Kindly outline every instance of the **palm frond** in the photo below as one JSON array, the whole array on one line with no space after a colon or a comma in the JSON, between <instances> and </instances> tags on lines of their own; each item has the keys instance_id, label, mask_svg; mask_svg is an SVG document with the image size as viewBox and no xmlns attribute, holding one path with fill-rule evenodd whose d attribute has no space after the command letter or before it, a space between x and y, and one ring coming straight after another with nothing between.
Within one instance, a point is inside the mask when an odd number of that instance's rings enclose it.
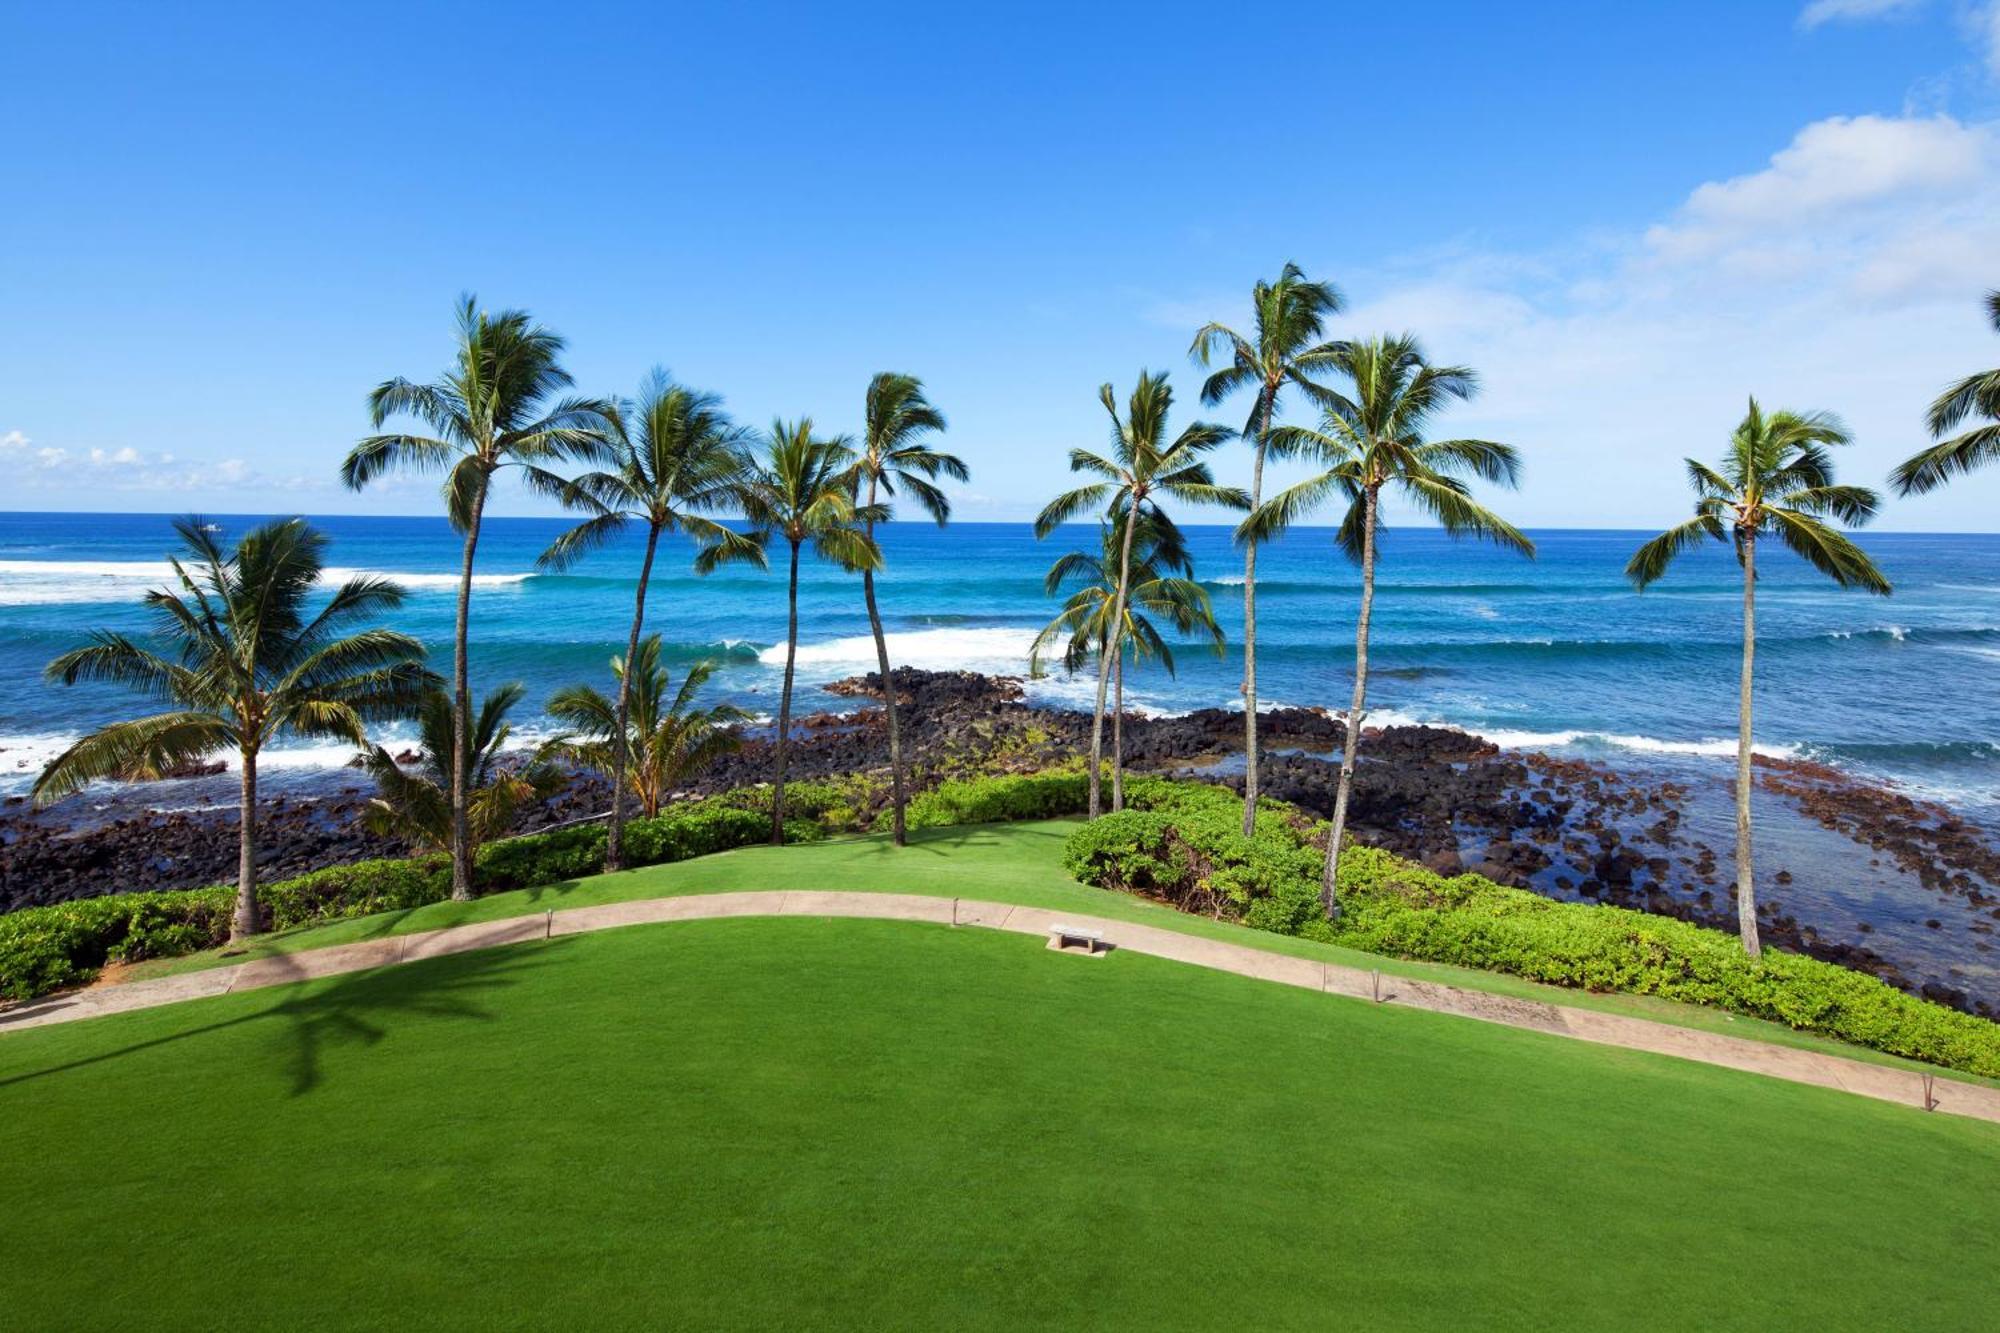
<instances>
[{"instance_id":1,"label":"palm frond","mask_svg":"<svg viewBox=\"0 0 2000 1333\"><path fill-rule=\"evenodd\" d=\"M149 779L205 759L218 751L237 747L239 736L234 726L222 718L203 712L174 712L110 724L75 742L46 765L31 789L36 805L46 805L75 793L93 781L104 778Z\"/></svg>"},{"instance_id":2,"label":"palm frond","mask_svg":"<svg viewBox=\"0 0 2000 1333\"><path fill-rule=\"evenodd\" d=\"M1891 482L1898 495L1905 497L1926 494L1958 476L2000 461L2000 423L1980 427L1926 448L1899 465L1891 475Z\"/></svg>"},{"instance_id":3,"label":"palm frond","mask_svg":"<svg viewBox=\"0 0 2000 1333\"><path fill-rule=\"evenodd\" d=\"M1638 589L1642 590L1663 576L1676 558L1708 541L1724 541L1728 539L1723 523L1714 514L1699 514L1644 543L1628 562L1625 573Z\"/></svg>"},{"instance_id":4,"label":"palm frond","mask_svg":"<svg viewBox=\"0 0 2000 1333\"><path fill-rule=\"evenodd\" d=\"M1787 547L1842 587L1859 589L1886 596L1892 591L1890 583L1866 553L1842 533L1828 525L1815 514L1773 506L1765 511L1772 528Z\"/></svg>"}]
</instances>

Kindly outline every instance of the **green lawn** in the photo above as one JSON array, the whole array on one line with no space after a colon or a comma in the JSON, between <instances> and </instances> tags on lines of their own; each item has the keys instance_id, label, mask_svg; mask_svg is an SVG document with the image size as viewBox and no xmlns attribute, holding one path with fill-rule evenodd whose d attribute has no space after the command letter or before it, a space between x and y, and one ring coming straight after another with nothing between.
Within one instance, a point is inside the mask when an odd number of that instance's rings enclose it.
<instances>
[{"instance_id":1,"label":"green lawn","mask_svg":"<svg viewBox=\"0 0 2000 1333\"><path fill-rule=\"evenodd\" d=\"M0 1121L7 1129L0 1301L8 1327L982 1326L1991 1328L1993 1272L2000 1271L2000 1128L1688 1063L1256 982L1123 952L1095 962L1048 953L1035 938L909 923L781 918L645 926L517 946L0 1037Z\"/></svg>"},{"instance_id":2,"label":"green lawn","mask_svg":"<svg viewBox=\"0 0 2000 1333\"><path fill-rule=\"evenodd\" d=\"M1181 913L1156 903L1079 884L1060 868L1062 846L1076 820L938 828L916 832L900 852L884 834L780 848L755 847L543 888L497 894L467 903L448 902L266 936L245 950L225 955L217 950L144 964L129 970L132 979L228 964L249 958L557 909L678 895L773 889L816 889L931 894L1070 910L1224 939L1262 949L1504 994L1620 1013L1915 1070L1928 1066L1757 1020L1648 997L1587 994L1476 970L1389 958L1272 934ZM1951 1078L1996 1085L1999 1081L1953 1072Z\"/></svg>"}]
</instances>

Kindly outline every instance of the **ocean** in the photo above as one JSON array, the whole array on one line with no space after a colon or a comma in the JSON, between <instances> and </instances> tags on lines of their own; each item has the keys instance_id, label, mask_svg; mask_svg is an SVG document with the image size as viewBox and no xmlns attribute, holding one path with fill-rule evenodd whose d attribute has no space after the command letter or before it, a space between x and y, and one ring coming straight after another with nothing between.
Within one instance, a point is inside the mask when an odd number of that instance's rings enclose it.
<instances>
[{"instance_id":1,"label":"ocean","mask_svg":"<svg viewBox=\"0 0 2000 1333\"><path fill-rule=\"evenodd\" d=\"M1644 532L1539 530L1535 561L1414 528L1390 531L1383 542L1371 674L1371 722L1432 722L1469 729L1504 745L1674 771L1724 772L1733 749L1741 587L1732 557L1720 547L1695 554L1646 594L1632 592L1620 571ZM1951 805L1975 817L2000 814L2000 536L1876 534L1861 539L1897 587L1890 599L1840 591L1789 555L1762 558L1757 743L1767 753L1822 761ZM147 706L114 688L51 686L40 670L91 629L144 630L140 594L160 582L174 535L161 515L0 513L0 794L24 791L46 759L87 729ZM1023 675L1030 641L1056 609L1041 580L1055 556L1094 541L1094 528L1072 527L1038 543L1027 524L897 522L882 530L887 566L878 587L896 664ZM537 573L535 561L565 519L488 519L480 548L472 627L475 690L518 679L529 691L518 732L524 744L552 731L539 706L554 688L576 681L608 684L607 658L624 647L639 550L637 539L602 550L565 576ZM686 545L663 545L652 586L647 628L664 636L673 670L702 659L719 663L712 690L763 715L776 712L785 615L782 567L694 576ZM1336 553L1328 530L1296 530L1260 557L1260 696L1265 704L1346 706L1359 573ZM432 645L439 670L447 668L459 541L439 517L324 517L334 567L390 575L410 592L394 623ZM1177 650L1175 675L1150 662L1129 677L1128 699L1162 713L1240 703L1241 562L1225 527L1190 527L1192 556L1230 643L1221 657L1195 644ZM810 560L802 573L798 710L852 707L816 685L875 667L858 578ZM345 747L289 743L266 761L274 776L325 772L352 757ZM1029 683L1031 698L1087 708L1094 682L1057 675ZM227 536L258 520L216 515Z\"/></svg>"}]
</instances>

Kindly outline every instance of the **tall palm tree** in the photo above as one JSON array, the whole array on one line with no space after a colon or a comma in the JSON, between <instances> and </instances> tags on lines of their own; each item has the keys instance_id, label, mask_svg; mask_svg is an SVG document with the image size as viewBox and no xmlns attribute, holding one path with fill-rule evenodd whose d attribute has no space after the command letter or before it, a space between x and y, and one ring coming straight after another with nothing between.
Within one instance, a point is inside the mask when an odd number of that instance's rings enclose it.
<instances>
[{"instance_id":1,"label":"tall palm tree","mask_svg":"<svg viewBox=\"0 0 2000 1333\"><path fill-rule=\"evenodd\" d=\"M1947 482L1953 476L2000 460L2000 368L1966 377L1940 395L1929 409L1927 424L1932 436L1941 441L1913 456L1896 469L1890 478L1899 496L1921 495ZM1993 290L1985 298L1988 316L1996 332L2000 332L2000 290ZM1974 415L1984 419L1984 423L1948 439L1941 439Z\"/></svg>"},{"instance_id":2,"label":"tall palm tree","mask_svg":"<svg viewBox=\"0 0 2000 1333\"><path fill-rule=\"evenodd\" d=\"M1674 559L1709 540L1731 542L1743 573L1743 636L1739 689L1739 730L1736 773L1737 893L1740 937L1747 954L1760 955L1752 869L1751 794L1756 564L1758 538L1769 534L1842 587L1888 595L1892 587L1867 554L1827 520L1858 526L1873 518L1878 498L1869 488L1835 485L1829 447L1849 444L1852 438L1836 418L1826 413L1764 412L1752 397L1746 415L1733 434L1719 468L1687 458L1687 476L1695 494L1694 517L1644 544L1629 561L1625 573L1642 590L1663 576Z\"/></svg>"},{"instance_id":3,"label":"tall palm tree","mask_svg":"<svg viewBox=\"0 0 2000 1333\"><path fill-rule=\"evenodd\" d=\"M259 752L278 734L364 741L364 722L407 714L435 678L422 667L423 646L406 634L355 625L403 603L401 587L373 576L347 579L315 613L310 603L324 567L325 537L298 518L265 523L244 534L231 551L223 551L213 526L191 517L174 522L183 550L169 560L175 586L147 592L144 601L154 618L157 650L111 630L94 633L89 644L55 658L45 674L67 686L86 680L114 682L176 707L171 711L106 726L73 744L46 767L32 789L37 804L59 800L98 778L164 772L232 747L239 755L241 795L238 883L231 939L257 933L257 785Z\"/></svg>"},{"instance_id":4,"label":"tall palm tree","mask_svg":"<svg viewBox=\"0 0 2000 1333\"><path fill-rule=\"evenodd\" d=\"M1218 486L1201 456L1234 436L1228 428L1202 421L1191 424L1169 443L1166 438L1173 394L1166 375L1142 371L1121 419L1112 384L1101 385L1099 398L1111 420L1112 446L1110 457L1080 448L1070 451L1070 470L1101 478L1053 499L1034 523L1038 540L1083 511L1104 505L1111 520L1121 528L1121 549L1109 623L1122 626L1130 593L1133 541L1139 527L1165 521L1158 500L1165 496L1186 503L1248 508L1248 498L1240 489ZM1101 775L1103 726L1112 654L1100 657L1091 741L1088 816L1094 819L1102 812ZM1137 521L1120 521L1128 513Z\"/></svg>"},{"instance_id":5,"label":"tall palm tree","mask_svg":"<svg viewBox=\"0 0 2000 1333\"><path fill-rule=\"evenodd\" d=\"M760 540L782 539L789 549L787 643L776 743L777 760L772 816L772 844L783 841L784 789L798 631L798 583L802 548L810 544L815 554L852 572L880 567L880 553L873 539L857 525L884 518L881 509L855 505L852 470L858 458L847 437L819 438L809 417L793 422L775 421L757 466L744 483L738 500Z\"/></svg>"},{"instance_id":6,"label":"tall palm tree","mask_svg":"<svg viewBox=\"0 0 2000 1333\"><path fill-rule=\"evenodd\" d=\"M1533 557L1534 545L1525 535L1470 497L1466 475L1509 487L1517 485L1519 462L1513 447L1477 439L1426 440L1424 432L1431 419L1450 402L1472 397L1477 379L1467 367L1429 365L1414 337L1404 335L1338 343L1328 363L1351 384L1351 393L1328 388L1319 393L1324 410L1319 428L1284 427L1275 433L1288 452L1312 455L1327 466L1321 472L1283 491L1253 513L1239 529L1239 540L1250 546L1273 537L1331 499L1346 503L1336 541L1362 571L1362 589L1355 639L1355 673L1322 886L1322 904L1330 919L1337 918L1336 875L1365 717L1368 660L1382 494L1387 489L1435 518L1451 536L1476 536Z\"/></svg>"},{"instance_id":7,"label":"tall palm tree","mask_svg":"<svg viewBox=\"0 0 2000 1333\"><path fill-rule=\"evenodd\" d=\"M340 469L343 482L356 491L393 469L445 473L443 493L450 522L464 537L454 639L453 694L453 898L468 899L473 889L465 757L472 725L468 659L469 606L475 555L492 476L503 467L516 466L532 489L558 496L564 481L547 469L554 462L604 458L617 418L616 405L601 399L562 395L574 382L558 362L566 341L516 309L489 315L467 294L459 303L456 363L437 380L423 385L399 377L383 382L369 396L371 423L377 430L397 415L415 418L436 434L387 433L366 437L351 450Z\"/></svg>"},{"instance_id":8,"label":"tall palm tree","mask_svg":"<svg viewBox=\"0 0 2000 1333\"><path fill-rule=\"evenodd\" d=\"M749 470L748 433L728 421L718 396L675 383L663 369L655 369L642 386L637 402L623 411L613 440L614 461L611 467L579 476L562 488L563 501L592 515L560 536L540 558L542 567L562 571L636 522L644 525L647 534L624 661L638 660L650 576L662 535L679 532L694 540L696 572L706 574L726 562L743 561L765 566L763 546L705 515L735 503L741 482ZM612 799L606 845L606 870L623 866L626 746L632 677L620 672L615 724L610 729Z\"/></svg>"},{"instance_id":9,"label":"tall palm tree","mask_svg":"<svg viewBox=\"0 0 2000 1333\"><path fill-rule=\"evenodd\" d=\"M548 713L574 731L553 744L554 749L587 767L612 775L629 786L647 817L656 815L673 789L717 758L741 747L736 725L750 720L747 712L726 703L698 709L694 702L716 668L710 662L688 668L677 691L668 696L669 672L660 664L661 638L657 633L643 639L630 659L612 658L612 671L620 682L616 703L586 684L559 689L549 700ZM623 728L624 746L615 743Z\"/></svg>"},{"instance_id":10,"label":"tall palm tree","mask_svg":"<svg viewBox=\"0 0 2000 1333\"><path fill-rule=\"evenodd\" d=\"M894 497L899 486L942 527L950 516L950 502L933 481L941 475L963 483L970 472L958 457L932 448L926 437L946 430L945 418L924 394L921 381L910 375L885 372L874 375L867 390L864 438L855 470L865 513L872 512L884 497ZM875 644L883 694L891 764L894 844L901 847L906 841L906 793L897 708L885 635L877 602L873 569L862 569L864 597ZM863 520L863 532L872 539L875 519Z\"/></svg>"},{"instance_id":11,"label":"tall palm tree","mask_svg":"<svg viewBox=\"0 0 2000 1333\"><path fill-rule=\"evenodd\" d=\"M1273 432L1283 389L1294 385L1317 400L1319 386L1312 376L1332 369L1333 343L1324 341L1325 320L1343 308L1343 298L1331 283L1308 281L1296 264L1287 262L1276 282L1257 281L1252 291L1253 333L1249 338L1219 323L1206 324L1196 333L1191 352L1204 368L1226 353L1229 363L1213 372L1203 385L1201 400L1210 407L1244 387L1254 388L1251 412L1242 435L1254 444L1250 508L1261 506L1264 464L1274 447ZM1243 677L1246 757L1243 832L1246 837L1254 832L1259 762L1256 665L1256 541L1245 543Z\"/></svg>"},{"instance_id":12,"label":"tall palm tree","mask_svg":"<svg viewBox=\"0 0 2000 1333\"><path fill-rule=\"evenodd\" d=\"M1170 675L1176 674L1172 648L1152 619L1156 616L1181 635L1207 638L1219 656L1225 640L1206 591L1192 578L1193 568L1178 528L1163 522L1140 534L1134 544L1130 594L1113 664L1112 737L1113 808L1122 808L1122 731L1125 658L1159 660ZM1071 588L1060 613L1037 636L1030 650L1030 673L1040 675L1049 649L1060 644L1062 669L1072 674L1110 651L1111 618L1124 542L1121 522L1102 524L1098 550L1070 552L1053 563L1045 579L1045 592L1052 597Z\"/></svg>"},{"instance_id":13,"label":"tall palm tree","mask_svg":"<svg viewBox=\"0 0 2000 1333\"><path fill-rule=\"evenodd\" d=\"M455 735L451 696L439 687L425 693L418 710L420 747L418 764L407 770L380 744L363 751L360 765L376 783L377 792L363 812L362 823L371 830L432 852L449 852L455 828L450 797L454 766L450 758ZM501 754L512 732L507 716L526 694L523 685L511 682L488 693L477 710L467 755L468 821L473 849L507 833L521 809L554 793L563 784L563 774L537 758L514 770L501 765Z\"/></svg>"}]
</instances>

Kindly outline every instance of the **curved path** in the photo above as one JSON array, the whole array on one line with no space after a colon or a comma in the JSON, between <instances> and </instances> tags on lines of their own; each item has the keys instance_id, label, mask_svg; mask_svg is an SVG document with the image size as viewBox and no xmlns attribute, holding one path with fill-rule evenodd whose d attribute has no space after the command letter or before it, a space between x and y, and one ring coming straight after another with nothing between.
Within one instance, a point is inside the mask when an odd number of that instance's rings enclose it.
<instances>
[{"instance_id":1,"label":"curved path","mask_svg":"<svg viewBox=\"0 0 2000 1333\"><path fill-rule=\"evenodd\" d=\"M1352 998L1436 1011L1601 1044L1659 1053L1900 1103L2000 1123L2000 1089L1817 1052L1613 1014L1370 972L1155 927L1067 912L975 900L883 893L770 890L659 898L548 912L261 958L230 966L78 991L0 1010L0 1033L515 943L638 924L733 917L798 916L879 918L989 928L1045 937L1056 923L1097 931L1109 947Z\"/></svg>"}]
</instances>

